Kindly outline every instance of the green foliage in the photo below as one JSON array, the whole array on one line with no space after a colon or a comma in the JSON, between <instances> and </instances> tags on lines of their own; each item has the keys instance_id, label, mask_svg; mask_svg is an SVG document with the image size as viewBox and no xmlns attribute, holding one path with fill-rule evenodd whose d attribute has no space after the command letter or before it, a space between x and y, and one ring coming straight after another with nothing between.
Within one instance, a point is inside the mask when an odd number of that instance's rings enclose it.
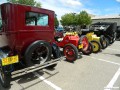
<instances>
[{"instance_id":1,"label":"green foliage","mask_svg":"<svg viewBox=\"0 0 120 90\"><path fill-rule=\"evenodd\" d=\"M60 21L63 26L76 25L80 25L80 26L84 25L88 25L91 24L92 21L91 18L86 11L81 11L79 14L71 13L66 14L61 17L61 21Z\"/></svg>"},{"instance_id":2,"label":"green foliage","mask_svg":"<svg viewBox=\"0 0 120 90\"><path fill-rule=\"evenodd\" d=\"M32 6L41 7L41 3L39 2L34 1L36 0L7 0L8 2L15 3L28 5Z\"/></svg>"},{"instance_id":3,"label":"green foliage","mask_svg":"<svg viewBox=\"0 0 120 90\"><path fill-rule=\"evenodd\" d=\"M76 25L76 15L73 13L69 13L67 14L66 14L61 17L61 21L60 21L63 26Z\"/></svg>"},{"instance_id":4,"label":"green foliage","mask_svg":"<svg viewBox=\"0 0 120 90\"><path fill-rule=\"evenodd\" d=\"M91 18L86 11L82 11L77 15L76 19L77 17L77 24L80 25L87 25L91 24L92 21Z\"/></svg>"},{"instance_id":5,"label":"green foliage","mask_svg":"<svg viewBox=\"0 0 120 90\"><path fill-rule=\"evenodd\" d=\"M56 16L55 19L55 27L57 28L59 26L59 22Z\"/></svg>"}]
</instances>

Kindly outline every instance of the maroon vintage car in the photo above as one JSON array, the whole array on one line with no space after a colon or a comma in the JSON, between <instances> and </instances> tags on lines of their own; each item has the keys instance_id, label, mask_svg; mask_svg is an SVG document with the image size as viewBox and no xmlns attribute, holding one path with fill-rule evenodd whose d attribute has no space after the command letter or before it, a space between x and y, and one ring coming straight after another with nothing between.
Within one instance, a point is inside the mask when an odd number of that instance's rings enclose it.
<instances>
[{"instance_id":1,"label":"maroon vintage car","mask_svg":"<svg viewBox=\"0 0 120 90\"><path fill-rule=\"evenodd\" d=\"M54 42L54 18L55 14L54 11L49 10L41 8L34 7L16 4L7 3L3 3L5 4L0 5L0 50L0 81L3 87L7 87L10 86L10 81L11 75L13 76L21 74L22 75L26 73L27 71L27 73L40 69L47 67L52 68L56 66L58 61L60 60L60 53L59 49L55 43ZM19 64L24 66L24 68L19 70L16 70L16 68L13 68L17 65L15 64Z\"/></svg>"}]
</instances>

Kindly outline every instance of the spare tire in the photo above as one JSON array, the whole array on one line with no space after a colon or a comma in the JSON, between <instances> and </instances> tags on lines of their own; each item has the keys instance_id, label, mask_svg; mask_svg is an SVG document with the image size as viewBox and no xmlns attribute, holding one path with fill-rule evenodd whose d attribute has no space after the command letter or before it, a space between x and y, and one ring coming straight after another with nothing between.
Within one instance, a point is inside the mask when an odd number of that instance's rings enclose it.
<instances>
[{"instance_id":1,"label":"spare tire","mask_svg":"<svg viewBox=\"0 0 120 90\"><path fill-rule=\"evenodd\" d=\"M31 66L35 65L36 64L43 64L51 59L52 49L52 48L48 42L39 40L40 41L36 41L29 45L25 52L24 57L25 60L24 60L26 64L28 67Z\"/></svg>"}]
</instances>

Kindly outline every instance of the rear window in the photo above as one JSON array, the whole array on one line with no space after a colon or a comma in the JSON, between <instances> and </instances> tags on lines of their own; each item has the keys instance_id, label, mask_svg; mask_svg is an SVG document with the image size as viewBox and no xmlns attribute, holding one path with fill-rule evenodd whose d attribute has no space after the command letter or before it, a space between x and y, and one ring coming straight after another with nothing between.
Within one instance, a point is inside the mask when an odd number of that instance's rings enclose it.
<instances>
[{"instance_id":1,"label":"rear window","mask_svg":"<svg viewBox=\"0 0 120 90\"><path fill-rule=\"evenodd\" d=\"M26 25L29 26L48 26L48 15L46 14L37 13L33 12L26 12Z\"/></svg>"}]
</instances>

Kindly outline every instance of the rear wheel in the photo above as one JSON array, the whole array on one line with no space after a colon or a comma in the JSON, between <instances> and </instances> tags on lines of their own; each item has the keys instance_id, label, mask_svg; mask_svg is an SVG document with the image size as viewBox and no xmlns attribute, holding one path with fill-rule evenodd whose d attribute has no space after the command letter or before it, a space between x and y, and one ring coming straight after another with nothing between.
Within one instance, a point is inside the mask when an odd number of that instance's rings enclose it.
<instances>
[{"instance_id":1,"label":"rear wheel","mask_svg":"<svg viewBox=\"0 0 120 90\"><path fill-rule=\"evenodd\" d=\"M108 46L106 38L102 35L100 37L100 41L102 48L103 49L104 49Z\"/></svg>"},{"instance_id":2,"label":"rear wheel","mask_svg":"<svg viewBox=\"0 0 120 90\"><path fill-rule=\"evenodd\" d=\"M83 49L82 52L82 53L86 55L88 55L92 53L93 51L93 46L91 42L89 42L89 44L88 49L84 51Z\"/></svg>"},{"instance_id":3,"label":"rear wheel","mask_svg":"<svg viewBox=\"0 0 120 90\"><path fill-rule=\"evenodd\" d=\"M36 64L43 64L51 59L52 49L49 43L44 41L37 41L33 43L27 48L27 49L25 53L25 57L24 55L25 59L25 62L27 66L32 66Z\"/></svg>"},{"instance_id":4,"label":"rear wheel","mask_svg":"<svg viewBox=\"0 0 120 90\"><path fill-rule=\"evenodd\" d=\"M91 42L93 46L93 53L96 53L100 51L101 50L101 46L99 42L95 41L91 41Z\"/></svg>"},{"instance_id":5,"label":"rear wheel","mask_svg":"<svg viewBox=\"0 0 120 90\"><path fill-rule=\"evenodd\" d=\"M105 38L107 42L108 47L110 44L110 40L107 38Z\"/></svg>"},{"instance_id":6,"label":"rear wheel","mask_svg":"<svg viewBox=\"0 0 120 90\"><path fill-rule=\"evenodd\" d=\"M72 44L68 44L64 46L66 47L63 48L63 52L66 57L66 61L67 60L71 62L75 61L78 57L78 49L76 48L77 47Z\"/></svg>"},{"instance_id":7,"label":"rear wheel","mask_svg":"<svg viewBox=\"0 0 120 90\"><path fill-rule=\"evenodd\" d=\"M86 36L81 36L80 38L81 42L83 45L82 51L86 51L87 50L89 46L89 42Z\"/></svg>"},{"instance_id":8,"label":"rear wheel","mask_svg":"<svg viewBox=\"0 0 120 90\"><path fill-rule=\"evenodd\" d=\"M5 72L5 66L4 68L0 62L0 82L3 87L6 88L10 87L11 76L11 72Z\"/></svg>"}]
</instances>

